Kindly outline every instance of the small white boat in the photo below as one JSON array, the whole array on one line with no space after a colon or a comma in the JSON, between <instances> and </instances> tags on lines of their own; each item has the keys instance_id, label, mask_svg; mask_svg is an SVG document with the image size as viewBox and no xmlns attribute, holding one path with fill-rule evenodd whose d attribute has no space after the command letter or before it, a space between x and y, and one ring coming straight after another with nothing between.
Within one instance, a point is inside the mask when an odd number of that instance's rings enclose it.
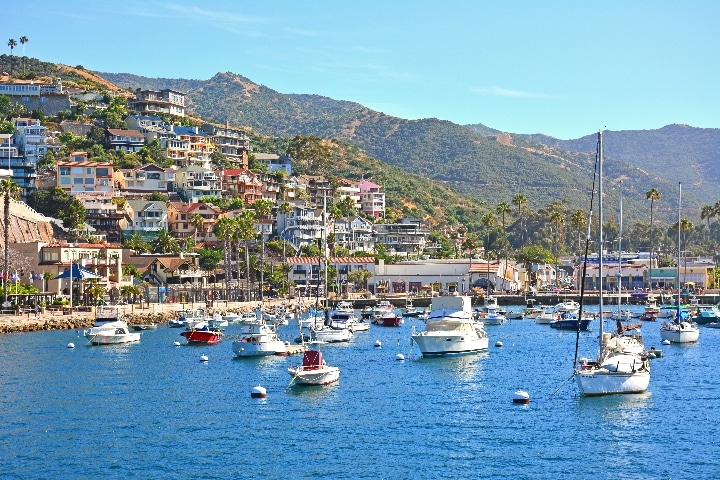
<instances>
[{"instance_id":1,"label":"small white boat","mask_svg":"<svg viewBox=\"0 0 720 480\"><path fill-rule=\"evenodd\" d=\"M141 333L135 332L130 332L128 325L125 321L118 320L113 322L105 322L100 325L97 325L89 329L84 330L84 335L92 345L107 345L128 343L139 342L141 337Z\"/></svg>"},{"instance_id":2,"label":"small white boat","mask_svg":"<svg viewBox=\"0 0 720 480\"><path fill-rule=\"evenodd\" d=\"M322 356L322 353L318 350L308 350L304 352L302 364L297 366L288 368L288 372L293 378L290 384L301 385L326 385L339 381L340 371L338 367L327 365Z\"/></svg>"},{"instance_id":3,"label":"small white boat","mask_svg":"<svg viewBox=\"0 0 720 480\"><path fill-rule=\"evenodd\" d=\"M547 306L543 308L542 313L539 315L535 316L534 320L536 324L549 324L557 320L559 315L555 312L555 308Z\"/></svg>"},{"instance_id":4,"label":"small white boat","mask_svg":"<svg viewBox=\"0 0 720 480\"><path fill-rule=\"evenodd\" d=\"M313 340L325 343L330 343L349 342L353 336L353 332L348 328L334 328L328 325L323 325L317 328L313 327L311 329L311 337Z\"/></svg>"},{"instance_id":5,"label":"small white boat","mask_svg":"<svg viewBox=\"0 0 720 480\"><path fill-rule=\"evenodd\" d=\"M253 324L244 324L240 337L232 342L232 349L236 357L279 355L285 355L287 351L285 344L278 336L274 327L275 326L258 323Z\"/></svg>"}]
</instances>

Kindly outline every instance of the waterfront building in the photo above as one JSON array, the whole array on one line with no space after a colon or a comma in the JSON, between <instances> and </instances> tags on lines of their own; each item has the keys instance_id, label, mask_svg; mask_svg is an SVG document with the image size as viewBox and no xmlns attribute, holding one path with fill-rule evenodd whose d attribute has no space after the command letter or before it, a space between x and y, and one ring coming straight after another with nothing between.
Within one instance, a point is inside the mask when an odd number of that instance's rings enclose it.
<instances>
[{"instance_id":1,"label":"waterfront building","mask_svg":"<svg viewBox=\"0 0 720 480\"><path fill-rule=\"evenodd\" d=\"M388 254L395 254L407 257L420 255L423 252L430 233L429 229L425 227L420 219L408 218L403 218L397 223L374 224L373 231L375 245L384 244L387 248Z\"/></svg>"}]
</instances>

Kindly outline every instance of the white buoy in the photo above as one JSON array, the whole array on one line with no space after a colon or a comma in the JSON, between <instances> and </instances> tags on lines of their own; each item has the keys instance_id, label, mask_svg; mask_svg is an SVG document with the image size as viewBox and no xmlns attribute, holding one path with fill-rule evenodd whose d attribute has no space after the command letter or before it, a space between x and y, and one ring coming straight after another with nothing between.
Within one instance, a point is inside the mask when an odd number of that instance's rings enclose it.
<instances>
[{"instance_id":1,"label":"white buoy","mask_svg":"<svg viewBox=\"0 0 720 480\"><path fill-rule=\"evenodd\" d=\"M176 341L172 344L175 346L181 346L181 343L178 341Z\"/></svg>"},{"instance_id":2,"label":"white buoy","mask_svg":"<svg viewBox=\"0 0 720 480\"><path fill-rule=\"evenodd\" d=\"M530 397L528 393L522 390L519 390L514 392L512 399L513 403L522 404L528 404L530 401Z\"/></svg>"},{"instance_id":3,"label":"white buoy","mask_svg":"<svg viewBox=\"0 0 720 480\"><path fill-rule=\"evenodd\" d=\"M496 347L502 347L503 345L504 344L500 341L497 341L495 344Z\"/></svg>"},{"instance_id":4,"label":"white buoy","mask_svg":"<svg viewBox=\"0 0 720 480\"><path fill-rule=\"evenodd\" d=\"M251 398L266 398L267 394L266 389L259 385L255 387L254 387L251 392Z\"/></svg>"},{"instance_id":5,"label":"white buoy","mask_svg":"<svg viewBox=\"0 0 720 480\"><path fill-rule=\"evenodd\" d=\"M203 362L208 362L209 359L208 358L206 355L202 355L200 358L200 361Z\"/></svg>"},{"instance_id":6,"label":"white buoy","mask_svg":"<svg viewBox=\"0 0 720 480\"><path fill-rule=\"evenodd\" d=\"M399 353L398 353L395 358L395 359L399 361L403 361L405 358L403 354Z\"/></svg>"},{"instance_id":7,"label":"white buoy","mask_svg":"<svg viewBox=\"0 0 720 480\"><path fill-rule=\"evenodd\" d=\"M669 345L671 344L670 340L666 339L662 341L662 344L665 345Z\"/></svg>"},{"instance_id":8,"label":"white buoy","mask_svg":"<svg viewBox=\"0 0 720 480\"><path fill-rule=\"evenodd\" d=\"M382 342L380 340L376 340L374 346L376 347L380 347L382 346Z\"/></svg>"},{"instance_id":9,"label":"white buoy","mask_svg":"<svg viewBox=\"0 0 720 480\"><path fill-rule=\"evenodd\" d=\"M67 348L71 348L69 349L75 348L75 344L71 342L67 344Z\"/></svg>"}]
</instances>

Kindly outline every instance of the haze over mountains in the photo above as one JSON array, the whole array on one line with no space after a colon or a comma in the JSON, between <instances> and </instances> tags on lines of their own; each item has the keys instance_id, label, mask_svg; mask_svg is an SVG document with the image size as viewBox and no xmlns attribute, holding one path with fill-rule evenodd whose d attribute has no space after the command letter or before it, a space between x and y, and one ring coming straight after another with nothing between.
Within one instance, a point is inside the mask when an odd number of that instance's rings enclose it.
<instances>
[{"instance_id":1,"label":"haze over mountains","mask_svg":"<svg viewBox=\"0 0 720 480\"><path fill-rule=\"evenodd\" d=\"M135 75L95 72L120 87L151 89L173 88L188 93L189 111L201 117L236 126L250 127L259 134L284 137L302 134L342 140L357 146L373 157L406 170L444 183L460 192L484 200L491 207L502 201L509 202L518 193L525 194L530 207L537 208L559 199L567 199L571 208L588 208L596 146L596 131L576 140L560 140L544 135L519 135L503 133L482 124L464 126L438 119L404 120L371 110L357 103L308 94L282 94L234 73L219 73L209 80L148 78ZM658 130L606 131L604 136L606 193L606 216L616 215L621 179L626 222L648 221L649 205L644 192L654 187L662 192L663 198L655 207L656 219L667 222L677 221L678 181L683 180L683 215L697 222L701 206L719 201L720 174L717 167L720 148L720 129L703 129L682 125L669 125Z\"/></svg>"}]
</instances>

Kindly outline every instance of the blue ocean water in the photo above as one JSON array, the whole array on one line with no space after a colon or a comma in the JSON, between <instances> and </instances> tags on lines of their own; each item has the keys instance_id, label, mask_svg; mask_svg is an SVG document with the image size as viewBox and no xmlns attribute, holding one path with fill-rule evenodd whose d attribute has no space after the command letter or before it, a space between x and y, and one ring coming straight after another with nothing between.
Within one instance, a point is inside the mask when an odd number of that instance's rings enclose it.
<instances>
[{"instance_id":1,"label":"blue ocean water","mask_svg":"<svg viewBox=\"0 0 720 480\"><path fill-rule=\"evenodd\" d=\"M287 367L300 362L300 357L233 358L230 340L208 347L173 347L180 330L163 327L144 333L140 344L111 347L88 347L78 330L0 335L0 454L2 479L164 478L433 479L524 478L668 479L715 477L720 471L720 427L718 421L720 330L702 328L698 344L660 346L659 322L642 325L646 345L664 349L664 358L651 360L652 378L646 394L590 398L579 397L571 376L576 334L557 331L529 320L512 320L501 326L487 326L491 347L484 355L425 359L410 344L410 326L424 327L421 321L408 319L400 328L371 327L371 331L358 333L352 343L322 346L327 363L341 367L340 383L326 387L288 387ZM592 331L580 335L580 355L596 355L597 320ZM532 402L527 406L512 404L512 393L519 388L530 392ZM258 384L268 390L267 399L252 399L249 392ZM296 323L279 329L288 341L298 335ZM230 336L240 328L230 325L225 332ZM395 360L397 352L406 356L404 361ZM208 363L199 362L202 354L209 356Z\"/></svg>"}]
</instances>

